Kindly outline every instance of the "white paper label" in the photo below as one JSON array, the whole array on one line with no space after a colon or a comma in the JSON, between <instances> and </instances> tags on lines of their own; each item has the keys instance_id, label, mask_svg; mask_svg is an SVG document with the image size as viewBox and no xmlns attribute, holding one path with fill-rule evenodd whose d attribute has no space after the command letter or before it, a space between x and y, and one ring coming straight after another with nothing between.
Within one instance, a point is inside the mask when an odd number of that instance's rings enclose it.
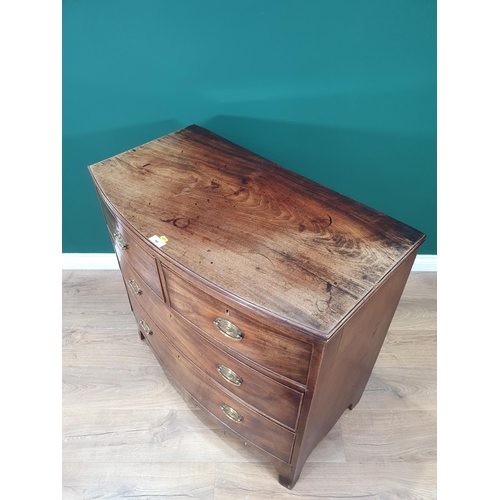
<instances>
[{"instance_id":1,"label":"white paper label","mask_svg":"<svg viewBox=\"0 0 500 500\"><path fill-rule=\"evenodd\" d=\"M159 248L164 247L162 246L166 245L166 242L156 235L154 235L148 239Z\"/></svg>"}]
</instances>

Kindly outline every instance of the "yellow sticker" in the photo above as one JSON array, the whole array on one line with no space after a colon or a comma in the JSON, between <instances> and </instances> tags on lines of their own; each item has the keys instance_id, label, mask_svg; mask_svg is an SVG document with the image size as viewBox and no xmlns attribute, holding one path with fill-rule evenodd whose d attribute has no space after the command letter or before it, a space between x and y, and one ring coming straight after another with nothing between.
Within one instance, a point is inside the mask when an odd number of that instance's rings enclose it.
<instances>
[{"instance_id":1,"label":"yellow sticker","mask_svg":"<svg viewBox=\"0 0 500 500\"><path fill-rule=\"evenodd\" d=\"M168 238L166 236L162 235L161 237L160 235L160 239L166 243L167 241L168 243Z\"/></svg>"}]
</instances>

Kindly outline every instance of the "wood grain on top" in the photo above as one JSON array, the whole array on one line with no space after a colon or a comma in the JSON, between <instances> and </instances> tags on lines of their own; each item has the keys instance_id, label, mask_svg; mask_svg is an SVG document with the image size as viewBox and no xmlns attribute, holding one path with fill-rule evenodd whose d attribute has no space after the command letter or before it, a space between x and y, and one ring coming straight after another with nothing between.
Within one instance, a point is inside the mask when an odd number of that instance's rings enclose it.
<instances>
[{"instance_id":1,"label":"wood grain on top","mask_svg":"<svg viewBox=\"0 0 500 500\"><path fill-rule=\"evenodd\" d=\"M425 237L421 232L275 164L196 125L188 127L88 167L100 190L114 208L145 238L165 235L169 242L159 251L195 273L236 296L319 335L329 335L342 320L405 255L422 243Z\"/></svg>"}]
</instances>

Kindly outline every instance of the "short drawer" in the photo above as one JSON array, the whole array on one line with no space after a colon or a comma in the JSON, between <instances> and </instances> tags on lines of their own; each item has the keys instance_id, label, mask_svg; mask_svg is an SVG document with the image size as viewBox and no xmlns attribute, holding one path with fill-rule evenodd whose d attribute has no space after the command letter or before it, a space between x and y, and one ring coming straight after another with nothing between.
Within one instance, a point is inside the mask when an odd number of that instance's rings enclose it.
<instances>
[{"instance_id":1,"label":"short drawer","mask_svg":"<svg viewBox=\"0 0 500 500\"><path fill-rule=\"evenodd\" d=\"M285 332L285 328L281 328L275 321L262 316L260 321L255 319L245 312L244 307L199 284L195 285L185 278L161 265L166 280L171 307L195 326L201 329L217 341L226 345L248 359L266 368L302 384L306 385L312 348L311 344L301 340Z\"/></svg>"},{"instance_id":2,"label":"short drawer","mask_svg":"<svg viewBox=\"0 0 500 500\"><path fill-rule=\"evenodd\" d=\"M133 301L141 307L145 311L151 311L155 309L159 311L164 311L168 309L164 303L157 297L147 285L135 268L131 266L127 259L123 259L120 263L122 275L127 292L132 302Z\"/></svg>"},{"instance_id":3,"label":"short drawer","mask_svg":"<svg viewBox=\"0 0 500 500\"><path fill-rule=\"evenodd\" d=\"M302 397L302 393L284 385L258 372L212 344L169 311L163 305L163 313L155 308L149 311L149 315L138 303L135 298L131 298L132 307L138 320L148 317L159 326L166 337L196 365L218 383L247 403L271 418L295 430ZM158 343L162 338L155 338Z\"/></svg>"},{"instance_id":4,"label":"short drawer","mask_svg":"<svg viewBox=\"0 0 500 500\"><path fill-rule=\"evenodd\" d=\"M149 253L142 242L135 237L131 235L130 231L126 230L118 219L116 219L107 207L105 203L101 201L102 210L110 233L115 250L121 265L126 258L140 276L155 293L159 297L164 301L164 298L161 286L155 257Z\"/></svg>"}]
</instances>

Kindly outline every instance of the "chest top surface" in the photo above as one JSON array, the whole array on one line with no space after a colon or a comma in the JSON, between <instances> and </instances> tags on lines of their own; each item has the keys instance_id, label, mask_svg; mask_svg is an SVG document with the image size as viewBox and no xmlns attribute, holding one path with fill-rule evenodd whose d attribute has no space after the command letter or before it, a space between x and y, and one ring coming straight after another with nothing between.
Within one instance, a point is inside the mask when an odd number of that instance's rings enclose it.
<instances>
[{"instance_id":1,"label":"chest top surface","mask_svg":"<svg viewBox=\"0 0 500 500\"><path fill-rule=\"evenodd\" d=\"M356 305L406 256L424 241L426 235L394 219L290 171L196 125L188 127L90 166L90 171L101 194L143 238L165 235L169 242L158 251L199 276L251 304L316 335L328 337Z\"/></svg>"}]
</instances>

